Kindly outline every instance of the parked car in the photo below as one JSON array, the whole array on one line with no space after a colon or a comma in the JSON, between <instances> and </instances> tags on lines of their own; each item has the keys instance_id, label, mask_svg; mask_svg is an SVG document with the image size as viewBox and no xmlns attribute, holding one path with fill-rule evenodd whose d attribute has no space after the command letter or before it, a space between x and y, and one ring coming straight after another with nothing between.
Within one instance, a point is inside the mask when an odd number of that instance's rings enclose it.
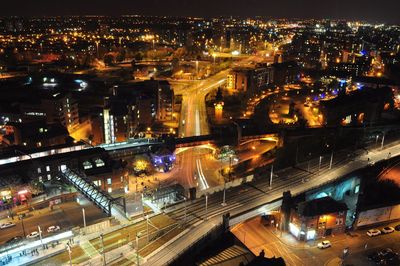
<instances>
[{"instance_id":1,"label":"parked car","mask_svg":"<svg viewBox=\"0 0 400 266\"><path fill-rule=\"evenodd\" d=\"M48 227L47 231L48 233L55 232L60 230L60 226L51 226L49 227Z\"/></svg>"},{"instance_id":2,"label":"parked car","mask_svg":"<svg viewBox=\"0 0 400 266\"><path fill-rule=\"evenodd\" d=\"M385 227L381 230L383 232L381 233L387 234L392 233L396 230L392 227Z\"/></svg>"},{"instance_id":3,"label":"parked car","mask_svg":"<svg viewBox=\"0 0 400 266\"><path fill-rule=\"evenodd\" d=\"M4 229L15 226L17 224L15 224L11 222L7 222L0 225L1 230L2 229Z\"/></svg>"},{"instance_id":4,"label":"parked car","mask_svg":"<svg viewBox=\"0 0 400 266\"><path fill-rule=\"evenodd\" d=\"M381 231L377 229L371 229L367 231L367 235L371 237L380 235L381 233Z\"/></svg>"},{"instance_id":5,"label":"parked car","mask_svg":"<svg viewBox=\"0 0 400 266\"><path fill-rule=\"evenodd\" d=\"M23 237L21 236L16 236L6 241L6 244L14 244L23 240Z\"/></svg>"},{"instance_id":6,"label":"parked car","mask_svg":"<svg viewBox=\"0 0 400 266\"><path fill-rule=\"evenodd\" d=\"M34 238L39 237L39 233L36 231L34 231L32 232L26 236L26 237L30 239Z\"/></svg>"},{"instance_id":7,"label":"parked car","mask_svg":"<svg viewBox=\"0 0 400 266\"><path fill-rule=\"evenodd\" d=\"M321 249L323 249L331 247L331 242L328 240L324 240L326 241L323 241L317 244L317 247Z\"/></svg>"},{"instance_id":8,"label":"parked car","mask_svg":"<svg viewBox=\"0 0 400 266\"><path fill-rule=\"evenodd\" d=\"M380 251L380 262L377 264L384 265L399 265L399 255L389 248L383 249L385 250Z\"/></svg>"},{"instance_id":9,"label":"parked car","mask_svg":"<svg viewBox=\"0 0 400 266\"><path fill-rule=\"evenodd\" d=\"M374 252L373 252L367 255L368 260L372 261L376 263L379 263L381 261L381 257L380 252L376 251Z\"/></svg>"},{"instance_id":10,"label":"parked car","mask_svg":"<svg viewBox=\"0 0 400 266\"><path fill-rule=\"evenodd\" d=\"M395 228L396 231L400 231L400 224L398 225L396 225Z\"/></svg>"}]
</instances>

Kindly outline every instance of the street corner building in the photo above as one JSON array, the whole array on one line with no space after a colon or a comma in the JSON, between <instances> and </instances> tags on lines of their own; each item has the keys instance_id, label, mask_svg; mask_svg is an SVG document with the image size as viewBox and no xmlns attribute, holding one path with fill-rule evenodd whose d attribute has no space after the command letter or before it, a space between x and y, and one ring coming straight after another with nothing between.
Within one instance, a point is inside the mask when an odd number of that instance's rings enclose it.
<instances>
[{"instance_id":1,"label":"street corner building","mask_svg":"<svg viewBox=\"0 0 400 266\"><path fill-rule=\"evenodd\" d=\"M291 210L289 228L290 233L294 235L298 240L307 241L322 238L322 237L344 233L346 228L345 221L346 223L346 216L348 208L346 204L337 201L330 197L324 197L296 204Z\"/></svg>"}]
</instances>

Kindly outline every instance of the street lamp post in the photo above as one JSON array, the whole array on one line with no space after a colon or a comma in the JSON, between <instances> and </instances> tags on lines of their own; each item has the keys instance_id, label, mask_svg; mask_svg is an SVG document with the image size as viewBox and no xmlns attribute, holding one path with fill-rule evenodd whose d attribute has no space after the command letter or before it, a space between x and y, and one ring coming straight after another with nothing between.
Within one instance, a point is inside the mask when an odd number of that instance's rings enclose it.
<instances>
[{"instance_id":1,"label":"street lamp post","mask_svg":"<svg viewBox=\"0 0 400 266\"><path fill-rule=\"evenodd\" d=\"M223 202L221 204L222 206L226 206L227 205L226 202L226 183L224 179L223 197Z\"/></svg>"},{"instance_id":2,"label":"street lamp post","mask_svg":"<svg viewBox=\"0 0 400 266\"><path fill-rule=\"evenodd\" d=\"M95 41L96 46L96 50L97 58L99 58L99 45L100 41L96 40L98 41Z\"/></svg>"},{"instance_id":3,"label":"street lamp post","mask_svg":"<svg viewBox=\"0 0 400 266\"><path fill-rule=\"evenodd\" d=\"M381 149L383 149L384 145L385 135L383 132L383 135L381 143Z\"/></svg>"},{"instance_id":4,"label":"street lamp post","mask_svg":"<svg viewBox=\"0 0 400 266\"><path fill-rule=\"evenodd\" d=\"M142 192L141 194L141 199L142 211L143 217L145 217L145 213L143 201L144 200L144 196Z\"/></svg>"},{"instance_id":5,"label":"street lamp post","mask_svg":"<svg viewBox=\"0 0 400 266\"><path fill-rule=\"evenodd\" d=\"M146 223L147 237L147 242L149 243L150 240L149 235L149 224L148 215L146 215Z\"/></svg>"},{"instance_id":6,"label":"street lamp post","mask_svg":"<svg viewBox=\"0 0 400 266\"><path fill-rule=\"evenodd\" d=\"M333 157L333 151L332 151L330 159L329 169L332 169Z\"/></svg>"},{"instance_id":7,"label":"street lamp post","mask_svg":"<svg viewBox=\"0 0 400 266\"><path fill-rule=\"evenodd\" d=\"M272 188L273 174L273 165L271 165L271 170L270 177L269 188L271 189Z\"/></svg>"},{"instance_id":8,"label":"street lamp post","mask_svg":"<svg viewBox=\"0 0 400 266\"><path fill-rule=\"evenodd\" d=\"M43 247L42 231L40 226L38 226L38 229L40 240Z\"/></svg>"},{"instance_id":9,"label":"street lamp post","mask_svg":"<svg viewBox=\"0 0 400 266\"><path fill-rule=\"evenodd\" d=\"M19 215L19 219L20 218L23 231L24 237L26 237L26 233L24 225L24 220L22 215Z\"/></svg>"},{"instance_id":10,"label":"street lamp post","mask_svg":"<svg viewBox=\"0 0 400 266\"><path fill-rule=\"evenodd\" d=\"M206 193L205 198L205 220L207 220L208 216L207 218L208 214L208 196Z\"/></svg>"},{"instance_id":11,"label":"street lamp post","mask_svg":"<svg viewBox=\"0 0 400 266\"><path fill-rule=\"evenodd\" d=\"M68 242L66 248L67 249L69 256L69 265L72 266L72 251L70 246Z\"/></svg>"},{"instance_id":12,"label":"street lamp post","mask_svg":"<svg viewBox=\"0 0 400 266\"><path fill-rule=\"evenodd\" d=\"M186 201L187 199L185 195L184 200L184 223L186 223L187 217L187 205Z\"/></svg>"},{"instance_id":13,"label":"street lamp post","mask_svg":"<svg viewBox=\"0 0 400 266\"><path fill-rule=\"evenodd\" d=\"M139 237L137 232L136 234L136 250L137 264L139 266Z\"/></svg>"},{"instance_id":14,"label":"street lamp post","mask_svg":"<svg viewBox=\"0 0 400 266\"><path fill-rule=\"evenodd\" d=\"M100 238L102 246L103 263L104 266L106 265L105 249L104 248L104 239L103 234L100 234Z\"/></svg>"},{"instance_id":15,"label":"street lamp post","mask_svg":"<svg viewBox=\"0 0 400 266\"><path fill-rule=\"evenodd\" d=\"M319 159L318 174L320 172L322 160L322 156L320 156Z\"/></svg>"},{"instance_id":16,"label":"street lamp post","mask_svg":"<svg viewBox=\"0 0 400 266\"><path fill-rule=\"evenodd\" d=\"M82 213L83 217L84 229L86 233L86 223L85 210L86 209L82 208Z\"/></svg>"}]
</instances>

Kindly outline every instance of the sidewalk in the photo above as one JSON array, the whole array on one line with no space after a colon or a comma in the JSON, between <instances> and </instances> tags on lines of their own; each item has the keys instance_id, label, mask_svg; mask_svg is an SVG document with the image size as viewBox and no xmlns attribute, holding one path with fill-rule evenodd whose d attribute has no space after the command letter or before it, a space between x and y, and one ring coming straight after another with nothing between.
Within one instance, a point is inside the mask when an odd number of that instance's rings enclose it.
<instances>
[{"instance_id":1,"label":"sidewalk","mask_svg":"<svg viewBox=\"0 0 400 266\"><path fill-rule=\"evenodd\" d=\"M333 243L346 240L348 236L345 234L331 235L331 236L315 240L307 241L301 241L296 239L293 235L288 232L284 232L279 230L273 229L272 230L272 227L267 229L273 235L284 245L291 248L300 249L306 249L316 247L318 243L323 241L324 240L328 240L332 243Z\"/></svg>"},{"instance_id":2,"label":"sidewalk","mask_svg":"<svg viewBox=\"0 0 400 266\"><path fill-rule=\"evenodd\" d=\"M342 264L342 259L338 258L340 257L336 257L332 259L326 263L325 264L324 266L341 266Z\"/></svg>"}]
</instances>

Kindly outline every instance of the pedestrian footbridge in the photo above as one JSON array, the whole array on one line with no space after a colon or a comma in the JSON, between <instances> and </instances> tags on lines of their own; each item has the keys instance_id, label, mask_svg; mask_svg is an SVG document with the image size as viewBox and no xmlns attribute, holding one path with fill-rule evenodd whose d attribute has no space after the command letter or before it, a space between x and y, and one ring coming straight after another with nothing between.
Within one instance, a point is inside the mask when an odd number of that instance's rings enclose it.
<instances>
[{"instance_id":1,"label":"pedestrian footbridge","mask_svg":"<svg viewBox=\"0 0 400 266\"><path fill-rule=\"evenodd\" d=\"M93 203L109 216L112 216L112 207L116 207L124 216L126 212L125 198L114 198L109 194L98 187L83 173L79 171L73 170L69 168L64 168L60 173L61 177L70 183L81 193L89 200ZM123 199L121 204L120 199Z\"/></svg>"}]
</instances>

